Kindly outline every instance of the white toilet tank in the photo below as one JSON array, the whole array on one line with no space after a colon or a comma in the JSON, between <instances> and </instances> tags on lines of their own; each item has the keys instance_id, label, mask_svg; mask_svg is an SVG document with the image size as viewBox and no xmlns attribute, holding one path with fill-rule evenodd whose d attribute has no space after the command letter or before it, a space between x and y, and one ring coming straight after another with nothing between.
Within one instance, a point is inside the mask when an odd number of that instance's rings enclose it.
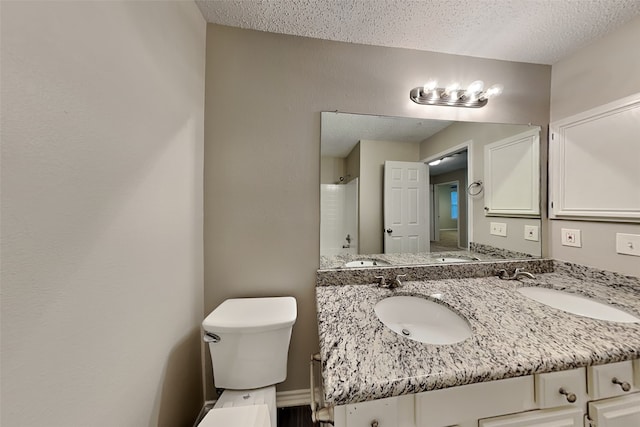
<instances>
[{"instance_id":1,"label":"white toilet tank","mask_svg":"<svg viewBox=\"0 0 640 427\"><path fill-rule=\"evenodd\" d=\"M202 324L205 334L205 341L209 341L209 346L212 362L215 387L238 390L259 388L282 382L286 379L287 358L292 328L297 316L296 300L292 297L272 297L270 298L239 298L226 300L205 318Z\"/></svg>"}]
</instances>

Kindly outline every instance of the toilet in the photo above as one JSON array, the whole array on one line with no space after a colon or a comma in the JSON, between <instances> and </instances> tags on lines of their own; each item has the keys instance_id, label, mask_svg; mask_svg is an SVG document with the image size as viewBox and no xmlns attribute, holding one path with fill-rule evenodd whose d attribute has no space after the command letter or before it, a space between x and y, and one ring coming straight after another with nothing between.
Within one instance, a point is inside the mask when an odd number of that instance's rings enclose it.
<instances>
[{"instance_id":1,"label":"toilet","mask_svg":"<svg viewBox=\"0 0 640 427\"><path fill-rule=\"evenodd\" d=\"M200 422L197 427L276 427L276 395L275 384L285 381L289 345L293 325L297 316L296 300L292 297L271 297L267 298L241 298L227 299L209 314L202 323L204 332L204 341L208 343L211 356L215 388L224 389L214 406Z\"/></svg>"}]
</instances>

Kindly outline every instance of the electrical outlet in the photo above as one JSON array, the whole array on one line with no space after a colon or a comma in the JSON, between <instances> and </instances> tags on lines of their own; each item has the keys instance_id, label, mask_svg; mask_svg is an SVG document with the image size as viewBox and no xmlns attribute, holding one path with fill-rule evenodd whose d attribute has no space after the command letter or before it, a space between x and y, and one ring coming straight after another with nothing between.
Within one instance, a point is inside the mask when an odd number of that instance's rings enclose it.
<instances>
[{"instance_id":1,"label":"electrical outlet","mask_svg":"<svg viewBox=\"0 0 640 427\"><path fill-rule=\"evenodd\" d=\"M616 233L616 252L620 254L632 255L635 256L640 256L640 235L632 234Z\"/></svg>"},{"instance_id":2,"label":"electrical outlet","mask_svg":"<svg viewBox=\"0 0 640 427\"><path fill-rule=\"evenodd\" d=\"M577 229L569 229L561 228L561 242L563 246L581 247L581 230Z\"/></svg>"},{"instance_id":3,"label":"electrical outlet","mask_svg":"<svg viewBox=\"0 0 640 427\"><path fill-rule=\"evenodd\" d=\"M524 239L527 240L535 241L539 241L539 227L534 225L525 225L524 228Z\"/></svg>"},{"instance_id":4,"label":"electrical outlet","mask_svg":"<svg viewBox=\"0 0 640 427\"><path fill-rule=\"evenodd\" d=\"M506 237L507 235L507 224L505 223L491 222L490 225L490 234L499 236L503 236Z\"/></svg>"}]
</instances>

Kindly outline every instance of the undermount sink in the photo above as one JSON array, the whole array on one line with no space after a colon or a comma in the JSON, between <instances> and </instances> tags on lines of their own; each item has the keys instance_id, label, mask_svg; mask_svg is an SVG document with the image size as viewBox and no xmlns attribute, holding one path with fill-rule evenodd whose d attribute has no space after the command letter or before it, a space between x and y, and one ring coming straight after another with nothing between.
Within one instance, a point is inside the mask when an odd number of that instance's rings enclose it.
<instances>
[{"instance_id":1,"label":"undermount sink","mask_svg":"<svg viewBox=\"0 0 640 427\"><path fill-rule=\"evenodd\" d=\"M454 344L471 337L472 331L467 321L454 312L443 305L427 299L411 296L394 296L382 300L375 305L374 311L383 324L398 334L412 340L430 344Z\"/></svg>"},{"instance_id":2,"label":"undermount sink","mask_svg":"<svg viewBox=\"0 0 640 427\"><path fill-rule=\"evenodd\" d=\"M611 305L593 300L587 297L543 287L523 287L517 289L518 292L532 299L548 306L574 314L595 319L626 323L635 323L640 322L640 318L632 315Z\"/></svg>"},{"instance_id":3,"label":"undermount sink","mask_svg":"<svg viewBox=\"0 0 640 427\"><path fill-rule=\"evenodd\" d=\"M362 267L383 266L388 266L392 265L388 262L380 260L368 259L361 259L363 260L358 260L347 262L344 267Z\"/></svg>"}]
</instances>

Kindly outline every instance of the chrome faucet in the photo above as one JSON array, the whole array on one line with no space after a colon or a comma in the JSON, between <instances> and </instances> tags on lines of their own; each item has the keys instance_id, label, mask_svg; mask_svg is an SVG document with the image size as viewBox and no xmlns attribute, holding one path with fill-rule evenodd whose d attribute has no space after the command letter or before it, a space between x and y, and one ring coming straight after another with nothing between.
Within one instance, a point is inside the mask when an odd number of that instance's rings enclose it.
<instances>
[{"instance_id":1,"label":"chrome faucet","mask_svg":"<svg viewBox=\"0 0 640 427\"><path fill-rule=\"evenodd\" d=\"M516 268L514 272L513 276L510 276L506 270L502 269L498 271L497 276L499 279L506 280L516 280L520 278L521 277L526 277L531 279L535 279L535 277L532 273L528 272L521 268Z\"/></svg>"},{"instance_id":2,"label":"chrome faucet","mask_svg":"<svg viewBox=\"0 0 640 427\"><path fill-rule=\"evenodd\" d=\"M390 283L387 283L385 277L383 276L375 276L375 278L380 280L379 284L379 288L380 287L391 289L394 289L399 287L403 285L400 279L407 276L406 274L400 274L402 275L397 275L394 281Z\"/></svg>"},{"instance_id":3,"label":"chrome faucet","mask_svg":"<svg viewBox=\"0 0 640 427\"><path fill-rule=\"evenodd\" d=\"M400 274L402 275L397 275L394 282L395 286L393 287L396 288L402 286L402 283L400 279L405 277L408 275L406 274Z\"/></svg>"}]
</instances>

